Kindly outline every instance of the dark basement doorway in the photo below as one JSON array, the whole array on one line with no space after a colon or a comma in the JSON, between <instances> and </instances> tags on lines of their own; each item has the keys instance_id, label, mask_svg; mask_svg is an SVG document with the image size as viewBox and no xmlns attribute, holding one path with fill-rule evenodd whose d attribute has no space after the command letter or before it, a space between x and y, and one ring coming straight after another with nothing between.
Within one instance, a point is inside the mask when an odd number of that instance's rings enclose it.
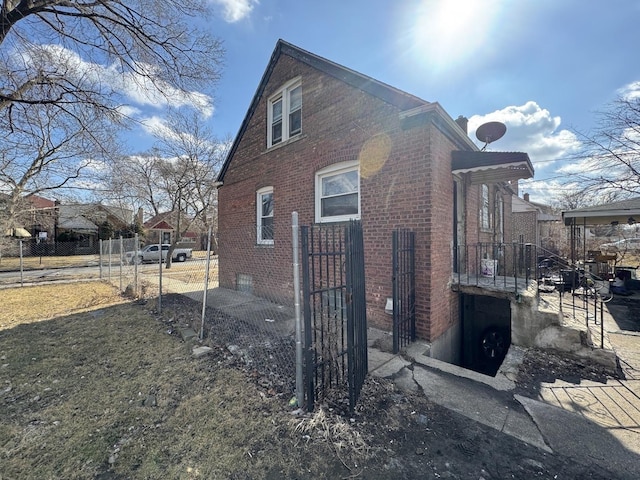
<instances>
[{"instance_id":1,"label":"dark basement doorway","mask_svg":"<svg viewBox=\"0 0 640 480\"><path fill-rule=\"evenodd\" d=\"M511 333L511 312L510 301L506 299L487 296L471 295L463 294L461 298L462 334L462 367L487 375L495 376L506 355L510 345Z\"/></svg>"}]
</instances>

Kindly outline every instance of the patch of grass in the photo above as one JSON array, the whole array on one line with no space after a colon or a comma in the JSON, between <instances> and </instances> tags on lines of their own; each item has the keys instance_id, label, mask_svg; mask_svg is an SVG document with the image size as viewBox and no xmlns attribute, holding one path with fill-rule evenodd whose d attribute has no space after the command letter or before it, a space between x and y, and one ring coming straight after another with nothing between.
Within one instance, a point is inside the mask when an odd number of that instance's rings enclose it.
<instances>
[{"instance_id":1,"label":"patch of grass","mask_svg":"<svg viewBox=\"0 0 640 480\"><path fill-rule=\"evenodd\" d=\"M0 330L14 327L20 324L40 321L71 313L94 308L99 306L124 302L117 289L107 283L97 282L79 282L75 283L10 288L2 290L1 295L2 300L0 311Z\"/></svg>"},{"instance_id":2,"label":"patch of grass","mask_svg":"<svg viewBox=\"0 0 640 480\"><path fill-rule=\"evenodd\" d=\"M91 255L54 256L25 256L22 260L22 268L25 270L34 270L47 268L79 267L84 266L99 265L100 256L96 254ZM18 270L20 267L20 257L10 257L2 256L0 259L0 271L5 271Z\"/></svg>"},{"instance_id":3,"label":"patch of grass","mask_svg":"<svg viewBox=\"0 0 640 480\"><path fill-rule=\"evenodd\" d=\"M265 394L236 367L234 358L225 348L215 347L211 356L198 359L191 357L191 346L181 341L166 320L186 313L172 311L168 304L161 318L138 303L123 303L105 284L90 283L73 286L78 298L74 300L67 284L8 290L12 307L40 298L44 309L32 308L30 319L25 312L19 321L3 317L0 342L0 478L58 478L73 479L106 478L301 478L300 472L344 471L337 459L329 459L332 451L322 445L313 447L314 456L298 444L299 435L290 424L282 399ZM68 310L82 310L78 313L63 315ZM314 478L335 478L319 474ZM121 303L99 306L117 300Z\"/></svg>"}]
</instances>

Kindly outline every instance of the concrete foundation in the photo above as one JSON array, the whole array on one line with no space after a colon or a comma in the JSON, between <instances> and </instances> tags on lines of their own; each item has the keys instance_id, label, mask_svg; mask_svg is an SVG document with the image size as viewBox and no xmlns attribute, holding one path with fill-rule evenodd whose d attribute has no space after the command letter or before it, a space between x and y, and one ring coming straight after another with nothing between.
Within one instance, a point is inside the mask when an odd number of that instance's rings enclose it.
<instances>
[{"instance_id":1,"label":"concrete foundation","mask_svg":"<svg viewBox=\"0 0 640 480\"><path fill-rule=\"evenodd\" d=\"M545 300L540 298L532 288L514 295L501 292L495 295L509 298L511 311L511 347L549 349L561 351L599 363L615 371L617 363L615 352L608 349L595 348L591 340L589 331L577 325L565 322L561 311L557 305L551 305ZM461 365L462 359L462 331L461 322L456 322L441 336L427 345L425 354L432 358L455 365Z\"/></svg>"},{"instance_id":2,"label":"concrete foundation","mask_svg":"<svg viewBox=\"0 0 640 480\"><path fill-rule=\"evenodd\" d=\"M537 346L536 339L540 332L550 326L560 326L561 322L561 318L560 313L547 310L541 310L539 307L539 299L533 292L527 291L515 296L511 301L511 342L513 344L525 347L532 347Z\"/></svg>"}]
</instances>

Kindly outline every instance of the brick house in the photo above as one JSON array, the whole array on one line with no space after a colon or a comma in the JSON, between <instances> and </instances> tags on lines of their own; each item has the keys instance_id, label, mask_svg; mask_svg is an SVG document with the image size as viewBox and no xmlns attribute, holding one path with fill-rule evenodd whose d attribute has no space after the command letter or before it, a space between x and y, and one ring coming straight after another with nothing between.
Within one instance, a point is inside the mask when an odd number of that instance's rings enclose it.
<instances>
[{"instance_id":1,"label":"brick house","mask_svg":"<svg viewBox=\"0 0 640 480\"><path fill-rule=\"evenodd\" d=\"M253 293L277 292L292 299L291 212L297 211L302 225L361 219L364 235L367 317L370 325L390 330L391 319L384 307L392 293L391 230L405 227L416 234L416 336L432 343L431 356L459 364L462 338L460 326L460 292L452 288L455 252L460 246L482 242L511 242L511 203L514 181L534 175L527 154L480 151L467 135L465 118L454 121L438 103L428 102L280 40L277 44L219 176L219 275L221 287L241 289L240 282L251 281ZM233 244L223 242L224 235L233 235Z\"/></svg>"},{"instance_id":2,"label":"brick house","mask_svg":"<svg viewBox=\"0 0 640 480\"><path fill-rule=\"evenodd\" d=\"M145 243L156 243L160 240L164 243L170 244L175 239L176 235L180 236L178 243L179 246L198 250L206 248L206 228L201 225L201 222L194 222L189 219L182 218L178 221L178 212L171 211L156 214L142 224L145 232ZM189 224L189 230L181 234L177 229L180 222L182 231L185 224ZM142 217L143 213L139 211L137 216Z\"/></svg>"},{"instance_id":3,"label":"brick house","mask_svg":"<svg viewBox=\"0 0 640 480\"><path fill-rule=\"evenodd\" d=\"M77 254L99 253L100 239L115 238L121 235L125 237L130 237L133 220L133 212L128 209L97 203L79 203L77 204L58 204L57 209L56 242L60 246L66 243L69 248L73 245L73 249L68 251Z\"/></svg>"},{"instance_id":4,"label":"brick house","mask_svg":"<svg viewBox=\"0 0 640 480\"><path fill-rule=\"evenodd\" d=\"M525 193L522 198L514 196L512 202L513 241L520 243L530 243L542 247L541 256L556 255L568 250L567 230L563 225L561 215L553 210L550 206L530 201L529 194Z\"/></svg>"}]
</instances>

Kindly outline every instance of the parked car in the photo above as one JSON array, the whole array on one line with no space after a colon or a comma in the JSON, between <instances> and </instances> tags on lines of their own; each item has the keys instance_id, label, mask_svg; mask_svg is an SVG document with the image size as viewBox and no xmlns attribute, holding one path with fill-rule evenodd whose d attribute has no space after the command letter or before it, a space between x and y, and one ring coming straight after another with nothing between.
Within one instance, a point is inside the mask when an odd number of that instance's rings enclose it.
<instances>
[{"instance_id":1,"label":"parked car","mask_svg":"<svg viewBox=\"0 0 640 480\"><path fill-rule=\"evenodd\" d=\"M126 261L131 264L136 263L150 262L154 261L159 262L159 253L158 244L151 244L137 251L129 251L125 252ZM188 248L175 248L172 254L172 260L179 262L183 262L192 257L192 249ZM162 258L165 262L170 246L170 244L162 244Z\"/></svg>"},{"instance_id":2,"label":"parked car","mask_svg":"<svg viewBox=\"0 0 640 480\"><path fill-rule=\"evenodd\" d=\"M627 239L624 239L614 242L602 244L599 249L604 252L633 252L640 251L640 238L631 238Z\"/></svg>"}]
</instances>

